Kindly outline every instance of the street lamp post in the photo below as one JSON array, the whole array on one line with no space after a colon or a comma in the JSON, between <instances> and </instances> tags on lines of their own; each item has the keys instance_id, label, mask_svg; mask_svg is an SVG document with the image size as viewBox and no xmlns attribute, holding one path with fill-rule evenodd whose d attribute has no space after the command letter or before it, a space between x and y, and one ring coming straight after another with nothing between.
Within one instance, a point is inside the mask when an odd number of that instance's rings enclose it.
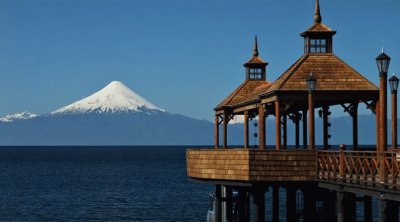
<instances>
[{"instance_id":1,"label":"street lamp post","mask_svg":"<svg viewBox=\"0 0 400 222\"><path fill-rule=\"evenodd\" d=\"M382 152L387 150L387 74L390 62L390 57L384 53L383 49L381 53L381 54L376 57L377 67L378 65L380 84L379 92L380 114L379 127L380 141L379 148Z\"/></svg>"},{"instance_id":2,"label":"street lamp post","mask_svg":"<svg viewBox=\"0 0 400 222\"><path fill-rule=\"evenodd\" d=\"M394 75L390 78L389 79L389 84L391 91L391 105L392 113L391 117L392 121L391 120L392 138L392 149L397 149L397 91L399 83L399 79L393 74Z\"/></svg>"},{"instance_id":3,"label":"street lamp post","mask_svg":"<svg viewBox=\"0 0 400 222\"><path fill-rule=\"evenodd\" d=\"M308 99L309 119L309 149L315 149L315 133L314 114L314 101L313 94L316 88L316 78L310 72L310 75L306 80L307 85L308 89Z\"/></svg>"}]
</instances>

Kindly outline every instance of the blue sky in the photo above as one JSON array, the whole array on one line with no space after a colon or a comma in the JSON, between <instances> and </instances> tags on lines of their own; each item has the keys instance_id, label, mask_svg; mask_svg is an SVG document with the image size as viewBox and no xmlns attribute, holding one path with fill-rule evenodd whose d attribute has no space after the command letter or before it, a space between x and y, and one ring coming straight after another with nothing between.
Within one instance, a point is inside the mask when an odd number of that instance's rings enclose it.
<instances>
[{"instance_id":1,"label":"blue sky","mask_svg":"<svg viewBox=\"0 0 400 222\"><path fill-rule=\"evenodd\" d=\"M303 39L298 35L313 24L314 0L262 0L258 1L220 0L148 0L144 1L126 0L75 0L0 0L0 116L16 112L27 111L39 114L49 112L82 98L100 89L113 80L119 80L154 104L171 112L208 120L213 118L213 107L238 86L244 79L243 63L251 57L254 35L258 35L260 56L270 63L267 68L267 79L272 82L303 54ZM383 46L388 55L392 57L390 72L400 73L400 0L320 0L323 23L338 32L334 37L334 53L377 85L378 79L375 59Z\"/></svg>"}]
</instances>

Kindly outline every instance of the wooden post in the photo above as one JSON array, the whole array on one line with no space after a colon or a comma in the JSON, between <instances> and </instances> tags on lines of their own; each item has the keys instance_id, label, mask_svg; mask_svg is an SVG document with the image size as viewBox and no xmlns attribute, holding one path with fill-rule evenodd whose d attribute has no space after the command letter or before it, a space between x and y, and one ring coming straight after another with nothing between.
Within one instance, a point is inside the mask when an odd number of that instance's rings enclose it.
<instances>
[{"instance_id":1,"label":"wooden post","mask_svg":"<svg viewBox=\"0 0 400 222\"><path fill-rule=\"evenodd\" d=\"M286 149L287 149L287 115L283 115L282 118L283 135L283 148Z\"/></svg>"},{"instance_id":2,"label":"wooden post","mask_svg":"<svg viewBox=\"0 0 400 222\"><path fill-rule=\"evenodd\" d=\"M300 148L300 140L299 136L300 132L299 127L299 115L300 115L298 111L297 114L296 112L294 117L295 123L295 144L296 148Z\"/></svg>"},{"instance_id":3,"label":"wooden post","mask_svg":"<svg viewBox=\"0 0 400 222\"><path fill-rule=\"evenodd\" d=\"M229 118L226 112L224 112L223 117L223 148L226 149L227 147L227 132L228 118Z\"/></svg>"},{"instance_id":4,"label":"wooden post","mask_svg":"<svg viewBox=\"0 0 400 222\"><path fill-rule=\"evenodd\" d=\"M358 150L358 103L353 103L352 106L351 114L352 118L353 128L353 150Z\"/></svg>"},{"instance_id":5,"label":"wooden post","mask_svg":"<svg viewBox=\"0 0 400 222\"><path fill-rule=\"evenodd\" d=\"M391 94L391 112L391 120L392 135L392 149L397 149L397 91L392 91Z\"/></svg>"},{"instance_id":6,"label":"wooden post","mask_svg":"<svg viewBox=\"0 0 400 222\"><path fill-rule=\"evenodd\" d=\"M281 148L281 116L280 103L277 99L277 101L275 101L275 111L276 121L275 126L276 124L276 139L275 137L276 143L276 150L280 150Z\"/></svg>"},{"instance_id":7,"label":"wooden post","mask_svg":"<svg viewBox=\"0 0 400 222\"><path fill-rule=\"evenodd\" d=\"M345 159L344 155L345 145L341 144L339 148L339 177L343 180L345 180L345 174L344 176L345 168Z\"/></svg>"},{"instance_id":8,"label":"wooden post","mask_svg":"<svg viewBox=\"0 0 400 222\"><path fill-rule=\"evenodd\" d=\"M384 73L380 75L380 88L379 92L380 110L380 140L381 148L382 152L387 150L387 75Z\"/></svg>"},{"instance_id":9,"label":"wooden post","mask_svg":"<svg viewBox=\"0 0 400 222\"><path fill-rule=\"evenodd\" d=\"M303 148L306 149L308 144L307 143L307 110L303 110L302 112L303 126Z\"/></svg>"},{"instance_id":10,"label":"wooden post","mask_svg":"<svg viewBox=\"0 0 400 222\"><path fill-rule=\"evenodd\" d=\"M265 136L266 138L265 129L265 112L264 105L261 105L259 108L259 148L260 150L264 150L265 148Z\"/></svg>"},{"instance_id":11,"label":"wooden post","mask_svg":"<svg viewBox=\"0 0 400 222\"><path fill-rule=\"evenodd\" d=\"M308 100L309 118L309 125L310 123L309 130L309 149L315 149L315 132L314 115L314 108L313 93L310 91L309 90L308 96Z\"/></svg>"},{"instance_id":12,"label":"wooden post","mask_svg":"<svg viewBox=\"0 0 400 222\"><path fill-rule=\"evenodd\" d=\"M244 147L245 149L249 148L249 122L248 111L244 111Z\"/></svg>"},{"instance_id":13,"label":"wooden post","mask_svg":"<svg viewBox=\"0 0 400 222\"><path fill-rule=\"evenodd\" d=\"M329 107L325 106L321 109L323 110L322 115L323 113L323 146L326 151L328 148L328 117Z\"/></svg>"},{"instance_id":14,"label":"wooden post","mask_svg":"<svg viewBox=\"0 0 400 222\"><path fill-rule=\"evenodd\" d=\"M364 222L370 222L374 221L372 219L372 200L371 196L369 196L365 195L364 198Z\"/></svg>"},{"instance_id":15,"label":"wooden post","mask_svg":"<svg viewBox=\"0 0 400 222\"><path fill-rule=\"evenodd\" d=\"M376 151L380 151L381 150L380 145L380 107L379 109L380 105L380 101L378 100L377 99L375 108L376 118Z\"/></svg>"},{"instance_id":16,"label":"wooden post","mask_svg":"<svg viewBox=\"0 0 400 222\"><path fill-rule=\"evenodd\" d=\"M215 116L214 131L214 140L215 148L218 149L219 145L219 115L217 115Z\"/></svg>"},{"instance_id":17,"label":"wooden post","mask_svg":"<svg viewBox=\"0 0 400 222\"><path fill-rule=\"evenodd\" d=\"M272 196L273 194L272 201L272 210L273 222L279 222L279 186L277 185L273 185L273 191Z\"/></svg>"}]
</instances>

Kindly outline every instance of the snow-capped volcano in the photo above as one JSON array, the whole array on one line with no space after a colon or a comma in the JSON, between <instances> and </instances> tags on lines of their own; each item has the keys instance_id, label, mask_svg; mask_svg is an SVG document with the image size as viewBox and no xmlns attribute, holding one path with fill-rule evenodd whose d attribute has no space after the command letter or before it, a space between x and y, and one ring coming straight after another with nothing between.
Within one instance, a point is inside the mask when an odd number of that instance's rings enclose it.
<instances>
[{"instance_id":1,"label":"snow-capped volcano","mask_svg":"<svg viewBox=\"0 0 400 222\"><path fill-rule=\"evenodd\" d=\"M155 111L162 112L166 111L154 105L127 87L120 81L113 81L105 87L99 91L87 97L76 102L61 108L50 113L54 115L61 114L72 114L95 113L115 113L138 112L145 112L150 113Z\"/></svg>"},{"instance_id":2,"label":"snow-capped volcano","mask_svg":"<svg viewBox=\"0 0 400 222\"><path fill-rule=\"evenodd\" d=\"M26 111L25 112L13 114L7 115L3 117L0 117L0 122L13 122L15 120L23 120L33 118L37 116L37 115Z\"/></svg>"}]
</instances>

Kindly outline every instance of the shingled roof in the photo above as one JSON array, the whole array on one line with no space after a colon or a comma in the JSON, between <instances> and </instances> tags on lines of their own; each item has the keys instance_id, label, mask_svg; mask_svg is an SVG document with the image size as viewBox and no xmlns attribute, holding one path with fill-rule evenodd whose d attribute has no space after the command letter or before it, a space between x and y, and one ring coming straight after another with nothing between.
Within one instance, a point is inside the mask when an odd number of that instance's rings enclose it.
<instances>
[{"instance_id":1,"label":"shingled roof","mask_svg":"<svg viewBox=\"0 0 400 222\"><path fill-rule=\"evenodd\" d=\"M254 90L259 87L267 83L269 83L264 80L246 80L245 82L240 85L240 86L221 102L216 106L215 110L219 110L225 107L230 106L234 106L241 103L245 101L252 95L254 95Z\"/></svg>"},{"instance_id":2,"label":"shingled roof","mask_svg":"<svg viewBox=\"0 0 400 222\"><path fill-rule=\"evenodd\" d=\"M317 79L316 86L317 90L338 90L342 91L363 90L379 90L376 86L354 69L333 54L310 53L304 55L297 61L274 82L265 92L267 94L275 91L308 90L305 79L311 74Z\"/></svg>"}]
</instances>

